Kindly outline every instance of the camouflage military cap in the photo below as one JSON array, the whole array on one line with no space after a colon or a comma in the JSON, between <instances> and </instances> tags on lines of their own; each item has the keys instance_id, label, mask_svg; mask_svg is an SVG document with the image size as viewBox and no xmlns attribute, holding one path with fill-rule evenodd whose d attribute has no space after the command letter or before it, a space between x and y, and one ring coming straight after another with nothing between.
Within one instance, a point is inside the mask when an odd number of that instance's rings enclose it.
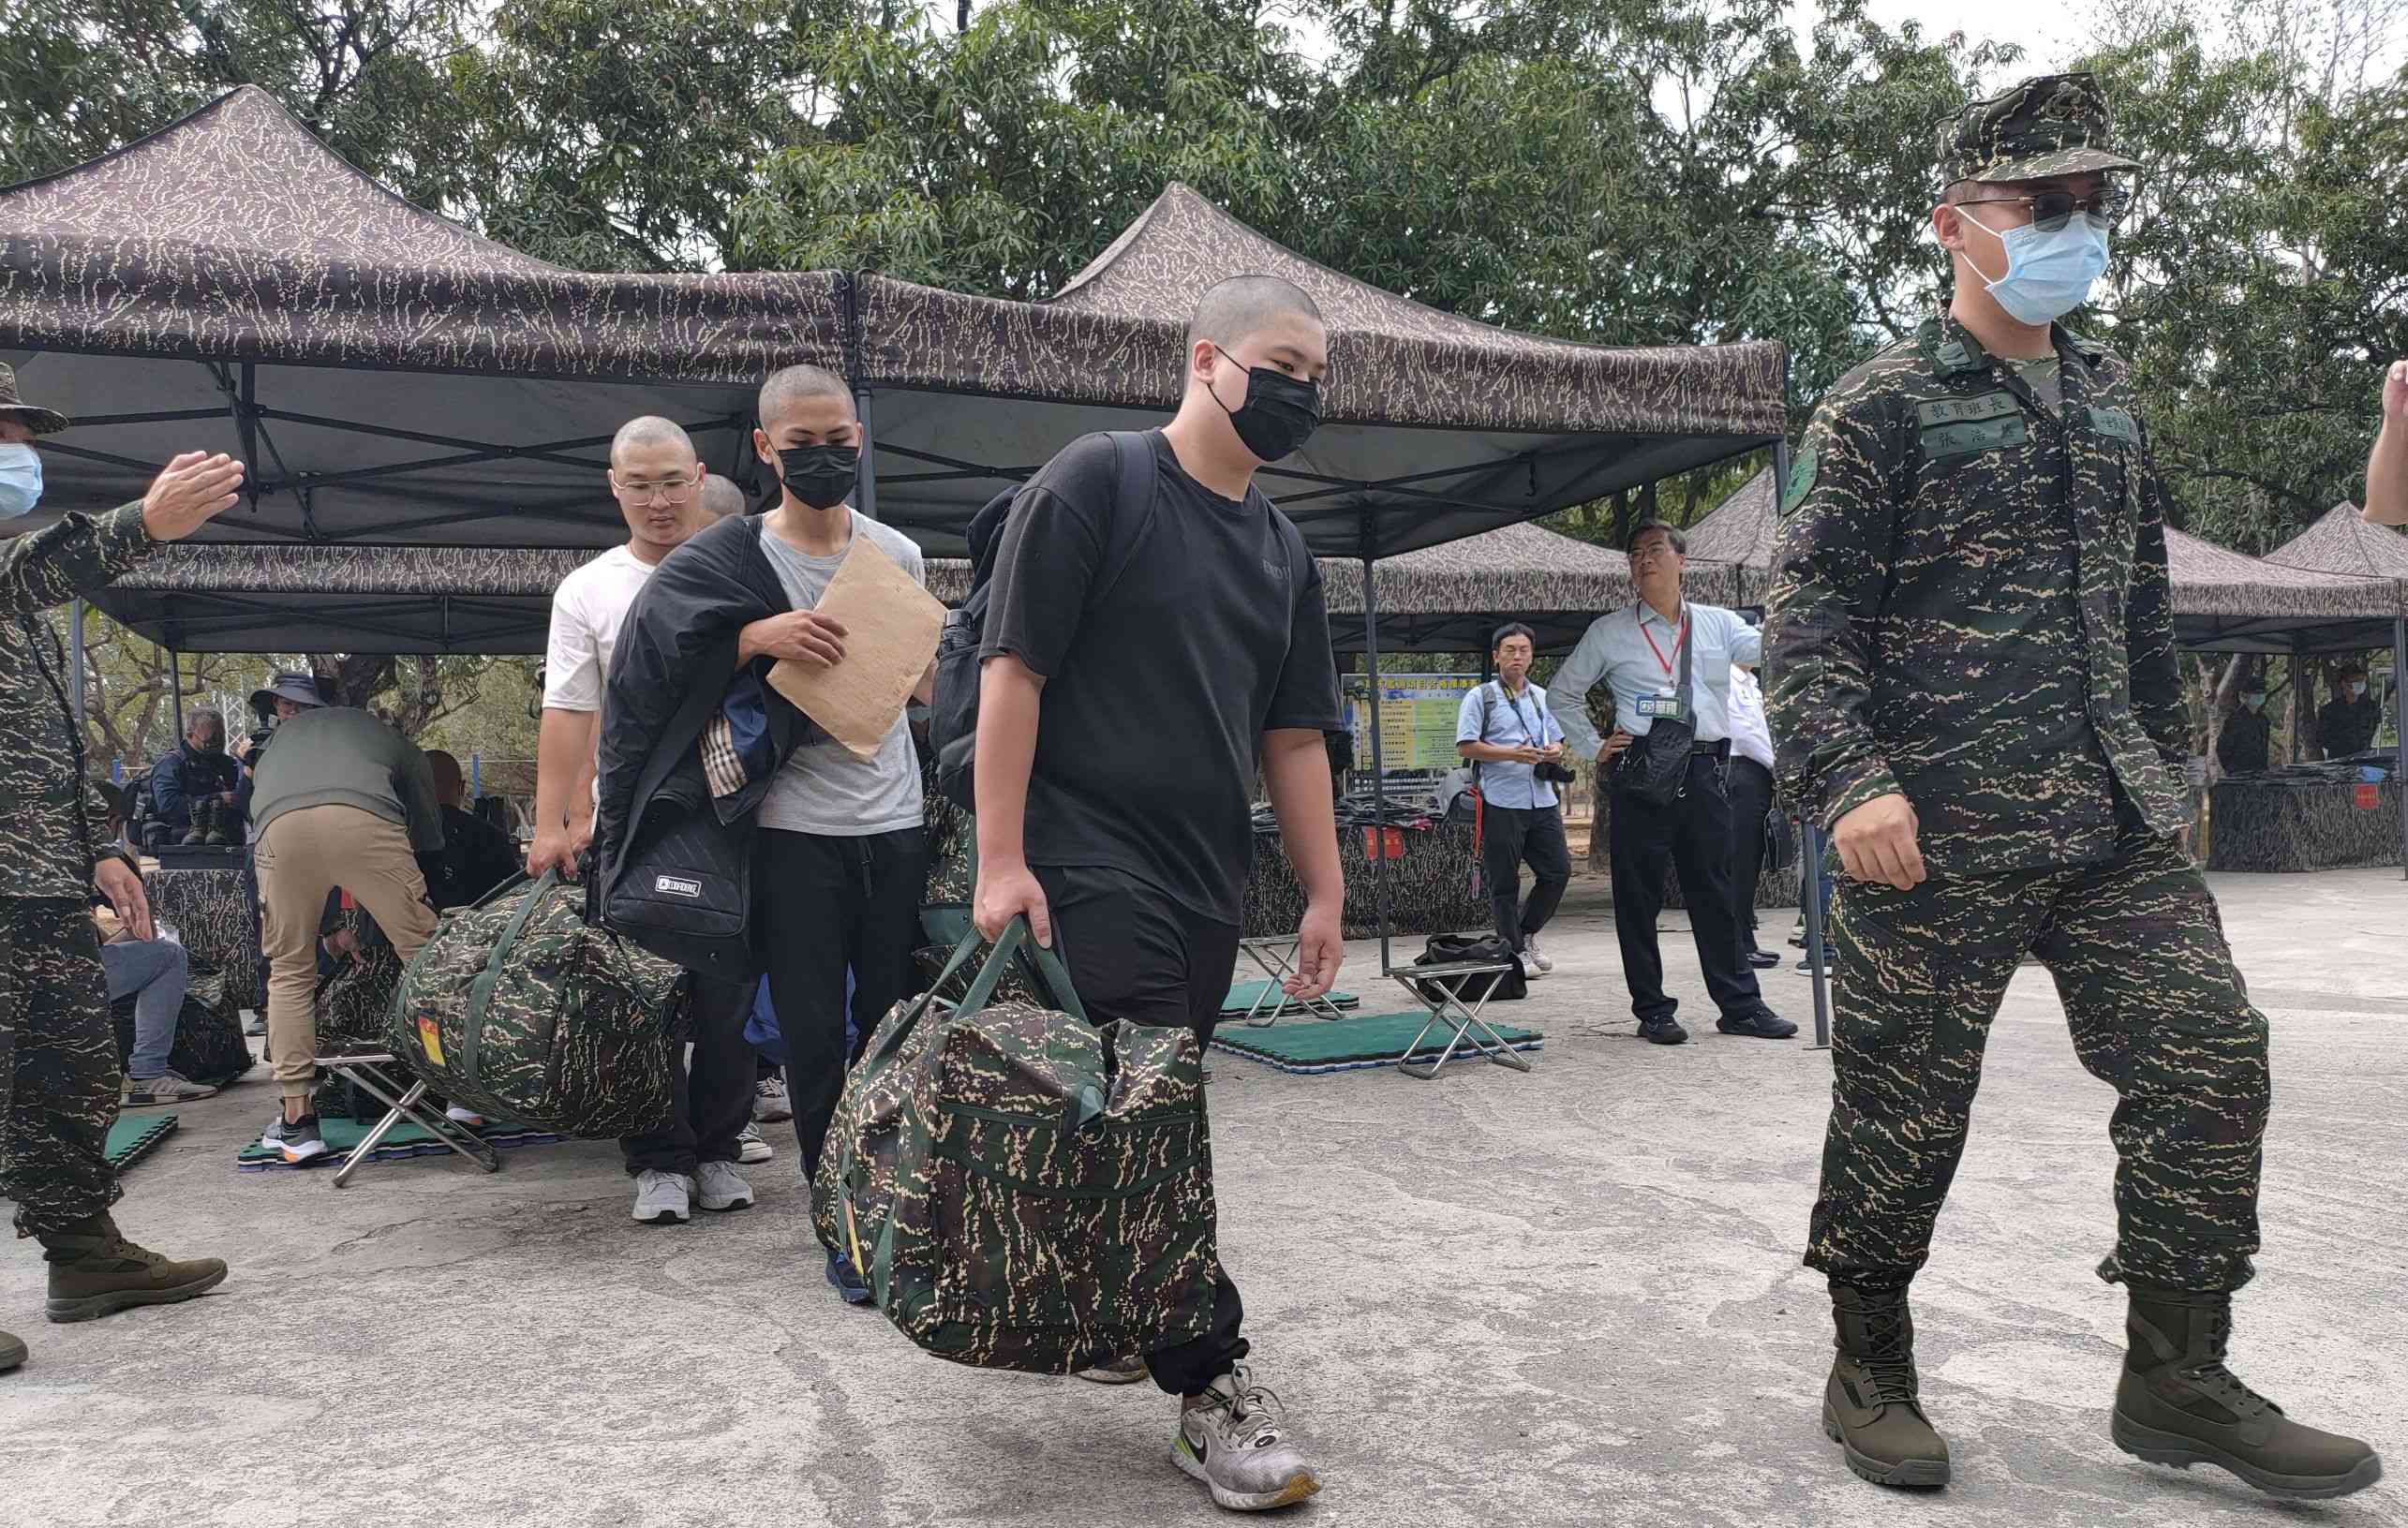
<instances>
[{"instance_id":1,"label":"camouflage military cap","mask_svg":"<svg viewBox=\"0 0 2408 1528\"><path fill-rule=\"evenodd\" d=\"M2052 176L2112 171L2139 171L2139 163L2113 150L2111 113L2095 76L2087 72L2029 78L1997 96L1973 102L1939 127L1939 155L1943 186L1968 180L1994 183L2035 180Z\"/></svg>"}]
</instances>

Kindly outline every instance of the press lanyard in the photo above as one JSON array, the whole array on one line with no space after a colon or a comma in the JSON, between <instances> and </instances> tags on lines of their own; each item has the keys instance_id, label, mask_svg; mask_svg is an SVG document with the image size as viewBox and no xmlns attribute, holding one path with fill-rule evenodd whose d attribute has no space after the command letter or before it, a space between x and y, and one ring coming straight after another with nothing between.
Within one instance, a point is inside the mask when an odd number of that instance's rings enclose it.
<instances>
[{"instance_id":1,"label":"press lanyard","mask_svg":"<svg viewBox=\"0 0 2408 1528\"><path fill-rule=\"evenodd\" d=\"M1640 630L1668 678L1674 675L1673 660L1667 658L1656 642L1642 618L1639 623ZM1689 614L1685 610L1672 651L1673 658L1677 658L1688 636L1690 621Z\"/></svg>"}]
</instances>

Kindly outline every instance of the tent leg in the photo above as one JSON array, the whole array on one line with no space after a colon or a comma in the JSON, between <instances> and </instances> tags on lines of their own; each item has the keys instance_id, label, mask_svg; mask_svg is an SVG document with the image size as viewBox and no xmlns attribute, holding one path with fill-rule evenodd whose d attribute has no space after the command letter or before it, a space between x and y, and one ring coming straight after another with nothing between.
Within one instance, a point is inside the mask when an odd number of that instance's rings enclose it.
<instances>
[{"instance_id":1,"label":"tent leg","mask_svg":"<svg viewBox=\"0 0 2408 1528\"><path fill-rule=\"evenodd\" d=\"M870 432L871 392L866 388L856 388L855 393L856 411L862 426L862 449L860 452L855 503L859 512L869 519L879 519L874 448L875 442Z\"/></svg>"},{"instance_id":2,"label":"tent leg","mask_svg":"<svg viewBox=\"0 0 2408 1528\"><path fill-rule=\"evenodd\" d=\"M170 685L174 732L171 747L180 744L185 735L186 728L181 690L181 677L180 654L171 646L167 651L171 663Z\"/></svg>"},{"instance_id":3,"label":"tent leg","mask_svg":"<svg viewBox=\"0 0 2408 1528\"><path fill-rule=\"evenodd\" d=\"M2403 878L2408 878L2408 615L2395 618L2393 651L2393 687L2396 728L2396 765L2394 779L2401 794L2401 832L2403 859Z\"/></svg>"},{"instance_id":4,"label":"tent leg","mask_svg":"<svg viewBox=\"0 0 2408 1528\"><path fill-rule=\"evenodd\" d=\"M1800 817L1801 897L1812 985L1815 1041L1812 1049L1829 1049L1831 1045L1830 1007L1826 973L1826 946L1820 889L1822 851L1820 832L1810 815Z\"/></svg>"},{"instance_id":5,"label":"tent leg","mask_svg":"<svg viewBox=\"0 0 2408 1528\"><path fill-rule=\"evenodd\" d=\"M1377 612L1374 558L1365 555L1362 565L1369 718L1374 779L1375 827L1374 832L1373 875L1383 978L1393 971L1386 873L1386 841L1384 761L1381 732L1379 651L1376 634Z\"/></svg>"}]
</instances>

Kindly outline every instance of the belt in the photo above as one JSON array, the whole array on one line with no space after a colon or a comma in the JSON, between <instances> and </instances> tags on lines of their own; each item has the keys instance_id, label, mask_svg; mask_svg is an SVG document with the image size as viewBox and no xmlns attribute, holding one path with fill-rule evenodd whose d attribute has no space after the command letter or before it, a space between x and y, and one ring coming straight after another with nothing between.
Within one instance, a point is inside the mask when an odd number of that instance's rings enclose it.
<instances>
[{"instance_id":1,"label":"belt","mask_svg":"<svg viewBox=\"0 0 2408 1528\"><path fill-rule=\"evenodd\" d=\"M1698 741L1693 744L1692 751L1693 755L1727 758L1731 749L1731 745L1728 739L1712 741Z\"/></svg>"}]
</instances>

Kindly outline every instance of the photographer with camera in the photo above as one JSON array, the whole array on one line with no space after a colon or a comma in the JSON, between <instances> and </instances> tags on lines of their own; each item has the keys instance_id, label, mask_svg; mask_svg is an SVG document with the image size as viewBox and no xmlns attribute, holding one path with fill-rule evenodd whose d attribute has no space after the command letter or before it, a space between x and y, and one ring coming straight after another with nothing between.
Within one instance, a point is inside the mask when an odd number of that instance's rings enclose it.
<instances>
[{"instance_id":1,"label":"photographer with camera","mask_svg":"<svg viewBox=\"0 0 2408 1528\"><path fill-rule=\"evenodd\" d=\"M1467 691L1458 717L1458 752L1471 766L1478 795L1482 881L1493 903L1499 938L1523 956L1526 973L1534 978L1553 969L1536 940L1561 902L1571 872L1569 853L1555 787L1575 779L1565 762L1564 734L1549 708L1545 690L1526 681L1536 652L1532 629L1517 623L1499 627L1491 644L1497 678ZM1526 903L1520 897L1520 870L1526 862L1537 878Z\"/></svg>"},{"instance_id":2,"label":"photographer with camera","mask_svg":"<svg viewBox=\"0 0 2408 1528\"><path fill-rule=\"evenodd\" d=\"M1609 834L1613 905L1623 966L1642 1037L1657 1045L1681 1045L1688 1036L1676 1018L1677 1001L1665 993L1655 922L1664 903L1668 868L1677 873L1703 974L1724 1034L1771 1039L1791 1038L1797 1027L1769 1011L1743 949L1743 928L1735 917L1731 872L1733 833L1727 778L1732 750L1730 703L1732 666L1761 661L1761 634L1732 611L1685 600L1686 538L1673 527L1648 521L1634 531L1628 556L1639 600L1594 623L1556 676L1558 691L1574 699L1564 719L1568 746L1598 764L1601 793L1611 788Z\"/></svg>"}]
</instances>

